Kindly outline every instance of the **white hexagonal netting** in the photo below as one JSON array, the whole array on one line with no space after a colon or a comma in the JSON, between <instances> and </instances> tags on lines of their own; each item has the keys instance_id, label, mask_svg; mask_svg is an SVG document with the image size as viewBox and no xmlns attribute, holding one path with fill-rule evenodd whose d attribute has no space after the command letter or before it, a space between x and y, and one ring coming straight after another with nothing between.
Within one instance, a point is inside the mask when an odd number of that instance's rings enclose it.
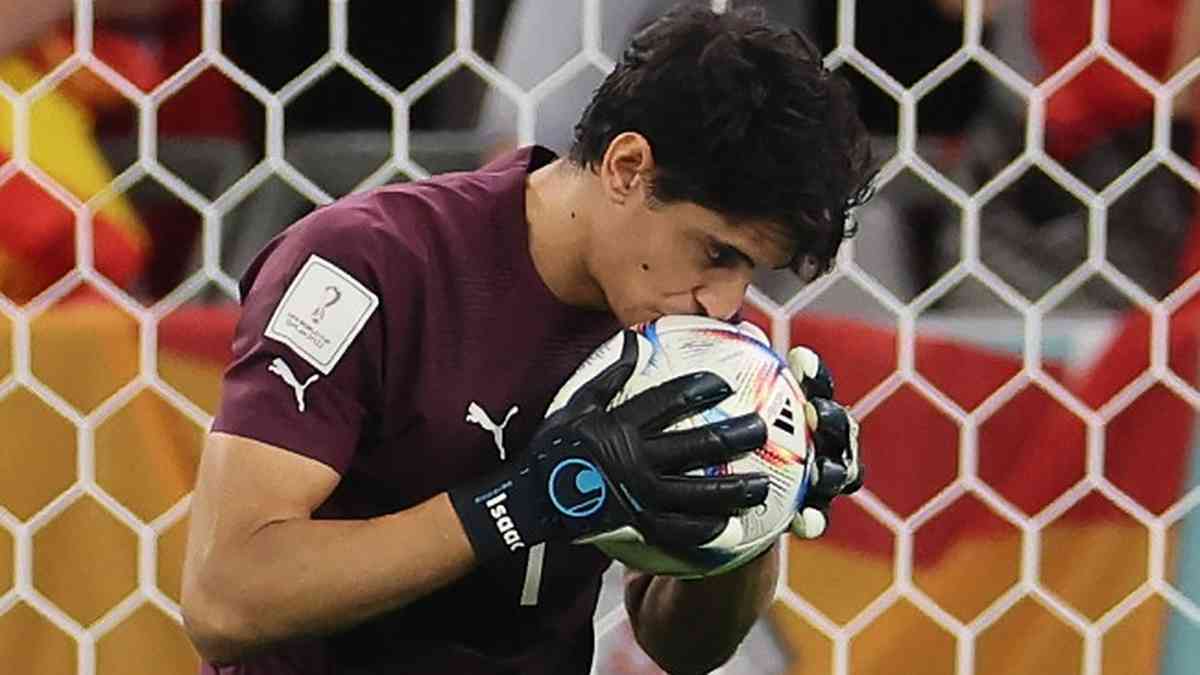
<instances>
[{"instance_id":1,"label":"white hexagonal netting","mask_svg":"<svg viewBox=\"0 0 1200 675\"><path fill-rule=\"evenodd\" d=\"M1172 145L1172 105L1200 71L1198 59L1161 81L1110 44L1110 1L1091 2L1091 39L1064 67L1037 79L984 44L992 2L962 1L962 45L921 76L905 83L856 46L856 24L874 3L839 0L836 13L836 44L825 61L893 98L898 119L894 134L881 134L880 197L860 215L865 233L845 246L836 272L803 289L765 284L751 290L751 303L765 315L780 350L799 340L793 318L812 309L852 315L894 334L893 368L850 402L866 429L879 408L898 396L912 396L944 421L957 444L946 481L917 504L897 505L872 484L852 498L854 509L889 541L876 554L885 577L878 592L832 611L825 595L809 596L795 569L781 580L779 601L829 653L807 670L793 664L787 638L763 637L774 657L738 656L725 672L773 672L792 662L790 672L880 672L856 661L855 652L886 641L919 639L899 629L882 637L863 637L878 623L928 622L955 656L947 672L976 673L988 634L1019 604L1033 602L1079 639L1078 673L1109 673L1107 634L1154 598L1167 616L1146 639L1174 654L1175 631L1200 628L1200 609L1182 571L1189 513L1200 500L1193 477L1163 476L1180 484L1167 504L1149 507L1107 473L1111 424L1152 388L1176 399L1193 415L1200 405L1191 370L1174 367L1172 321L1200 286L1197 274L1158 293L1113 262L1115 206L1151 175L1166 174L1188 194L1200 187L1200 171ZM74 427L75 475L32 513L20 513L0 495L0 532L13 540L11 585L0 589L0 630L21 606L30 608L74 641L77 673L103 672L98 642L148 604L179 622L179 604L160 587L159 540L187 516L188 497L148 514L125 503L98 476L97 437L130 402L150 392L177 411L179 424L208 428L211 413L160 374L159 322L206 291L237 297L237 279L221 260L224 237L237 221L231 214L274 177L315 205L339 197L300 169L287 148L287 107L333 69L341 69L373 91L394 113L389 148L353 190L375 187L398 177L425 178L432 170L417 160L419 146L437 138L409 132L410 111L423 96L465 68L516 111L511 123L518 143L538 138L540 106L567 83L612 69L601 0L578 1L579 51L529 85L475 51L476 0L456 0L452 47L445 59L402 89L380 77L348 48L347 1L330 0L327 53L273 92L222 52L222 2L202 0L202 45L195 59L146 92L93 53L93 2L75 1L74 52L32 86L19 90L0 77L0 105L12 110L12 160L0 166L0 183L21 173L76 214L75 268L23 305L0 296L0 319L11 325L11 369L0 382L0 399L26 394ZM136 107L138 124L127 167L100 192L83 200L34 162L30 139L31 109L80 69L87 69ZM203 218L196 268L175 290L147 305L96 270L92 218L103 206L147 178L155 182ZM159 109L209 68L217 70L260 103L266 116L262 159L245 163L223 189L206 195L160 158ZM1078 176L1047 152L1045 132L1049 99L1095 63L1103 63L1153 100L1145 152L1101 181ZM65 397L40 375L33 343L39 320L83 284L131 317L139 334L136 376L87 407ZM136 538L136 585L87 621L47 594L35 573L39 539L53 537L56 520L97 505ZM1077 420L1083 448L1080 475L1028 508L986 478L988 422L1024 392L1033 391ZM1084 608L1072 592L1047 587L1042 576L1063 543L1049 543L1048 527L1089 500L1105 502L1112 518L1145 531L1146 571L1134 587L1105 591L1111 579L1095 578L1096 593L1115 592L1113 602ZM1015 543L1012 578L983 604L967 612L945 606L954 589L923 582L921 528L943 517L968 500ZM942 162L948 144L927 145L918 113L938 89L966 69L979 73L1011 108L1024 124L1007 156L990 162L990 175L962 169L967 162ZM992 229L1013 192L1033 173L1071 204L1074 238L1060 239L1054 224L1024 232L1050 250L1076 249L1079 255L1046 280L1036 280L1046 266L1018 251L1007 264ZM1114 327L1119 312L1139 313L1148 321L1147 365L1099 403L1083 399L1051 365L1064 356L1086 360ZM871 229L898 228L906 197L917 192L949 217L924 281L896 284L874 262ZM921 363L920 340L928 334L990 345L1013 356L1013 372L967 404ZM596 619L601 655L626 621L623 606L607 594ZM1107 295L1082 314L1062 311L1099 284ZM798 562L793 540L779 551L786 565ZM3 453L30 453L30 447L4 444ZM904 481L906 477L874 474L873 481ZM788 620L775 615L776 630L786 634ZM0 459L0 467L27 466L14 459ZM898 611L926 618L901 620Z\"/></svg>"}]
</instances>

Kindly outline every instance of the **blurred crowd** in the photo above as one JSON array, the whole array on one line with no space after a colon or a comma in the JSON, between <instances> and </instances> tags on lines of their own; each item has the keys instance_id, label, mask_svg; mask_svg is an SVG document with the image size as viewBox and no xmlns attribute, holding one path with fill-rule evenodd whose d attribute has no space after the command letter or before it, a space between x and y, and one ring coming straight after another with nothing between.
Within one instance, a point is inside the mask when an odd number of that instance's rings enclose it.
<instances>
[{"instance_id":1,"label":"blurred crowd","mask_svg":"<svg viewBox=\"0 0 1200 675\"><path fill-rule=\"evenodd\" d=\"M523 90L535 93L535 141L564 152L581 107L631 33L671 5L671 0L602 1L597 18L600 50L581 62L586 27L583 1L498 0L473 3L474 16L460 21L453 2L348 3L344 15L349 68L327 61L333 16L327 0L224 0L207 39L217 39L232 76L198 58L205 40L203 4L195 0L95 0L91 60L77 57L71 0L11 0L0 9L0 160L4 163L18 151L16 112L9 100L51 73L59 79L34 93L25 125L31 170L0 163L0 292L18 303L28 301L75 267L73 199L89 204L94 266L117 286L144 300L160 298L203 266L206 227L220 267L235 279L268 238L322 201L364 186L479 165L518 139L518 104L466 65L447 66L468 27L473 51ZM970 58L917 100L915 121L907 119L888 87L912 87L959 51L965 34L964 0L929 0L901 3L860 0L852 18L855 47L876 69L841 50L833 63L855 83L863 115L885 160L909 146L955 190L974 195L1022 154L1030 137L1027 99L995 73L1000 69L1036 85L1069 63L1091 42L1092 0L982 0L981 44L988 50L989 68ZM1122 175L1150 150L1155 133L1154 96L1103 58L1090 61L1051 92L1044 108L1044 149L1083 186L1105 194L1111 207L1101 229L1109 262L1153 297L1163 297L1177 282L1179 258L1189 232L1195 192L1187 181L1163 165L1132 181ZM979 214L979 249L983 263L1017 291L1034 300L1085 261L1093 212L1046 168L1031 166L1009 185L991 191ZM962 208L910 169L892 177L863 214L853 260L904 303L958 263L964 249ZM1180 71L1200 49L1200 0L1111 0L1108 38L1119 57L1161 83ZM773 16L804 30L828 53L839 45L839 3L753 0ZM1170 146L1185 165L1191 158L1193 105L1186 86L1174 99L1169 120ZM1083 309L1120 309L1130 301L1109 283L1087 284L1069 300ZM963 286L942 297L939 307L985 309L996 300L986 291ZM357 66L371 70L390 91L424 91L410 107L394 106ZM781 302L800 288L796 281L773 275L761 278L760 287ZM279 166L264 162L265 148L276 144L303 180L282 181ZM143 116L125 94L165 88L167 95ZM155 165L137 167L147 125L153 125ZM267 123L273 114L263 97L282 94L282 125ZM208 220L192 206L215 199L217 216ZM302 74L312 75L312 86L295 86ZM117 89L96 74L128 84Z\"/></svg>"}]
</instances>

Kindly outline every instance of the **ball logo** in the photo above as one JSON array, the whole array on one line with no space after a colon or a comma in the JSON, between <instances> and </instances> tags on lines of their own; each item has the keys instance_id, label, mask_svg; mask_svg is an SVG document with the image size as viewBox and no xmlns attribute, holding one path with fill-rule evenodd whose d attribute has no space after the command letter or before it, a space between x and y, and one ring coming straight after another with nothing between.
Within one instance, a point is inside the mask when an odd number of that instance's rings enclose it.
<instances>
[{"instance_id":1,"label":"ball logo","mask_svg":"<svg viewBox=\"0 0 1200 675\"><path fill-rule=\"evenodd\" d=\"M566 516L580 518L592 515L601 508L606 498L606 485L598 469L590 462L577 458L569 458L561 461L552 471L548 483L549 496L555 507Z\"/></svg>"}]
</instances>

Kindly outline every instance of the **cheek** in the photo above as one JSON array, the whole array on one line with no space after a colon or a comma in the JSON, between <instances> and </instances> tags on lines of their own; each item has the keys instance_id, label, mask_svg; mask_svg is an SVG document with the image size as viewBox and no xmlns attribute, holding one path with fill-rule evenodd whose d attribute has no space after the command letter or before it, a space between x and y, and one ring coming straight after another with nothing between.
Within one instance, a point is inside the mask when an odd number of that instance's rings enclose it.
<instances>
[{"instance_id":1,"label":"cheek","mask_svg":"<svg viewBox=\"0 0 1200 675\"><path fill-rule=\"evenodd\" d=\"M613 280L624 287L629 298L656 298L689 292L699 284L702 273L702 262L688 254L696 244L680 237L672 224L648 220L625 229L624 235L612 243L609 260L610 266L622 278Z\"/></svg>"},{"instance_id":2,"label":"cheek","mask_svg":"<svg viewBox=\"0 0 1200 675\"><path fill-rule=\"evenodd\" d=\"M684 245L676 241L657 241L652 238L647 238L640 241L635 241L630 248L630 254L634 263L633 267L644 276L652 276L661 280L678 278L689 273L694 263L688 258Z\"/></svg>"},{"instance_id":3,"label":"cheek","mask_svg":"<svg viewBox=\"0 0 1200 675\"><path fill-rule=\"evenodd\" d=\"M664 295L672 295L684 292L689 292L701 284L702 276L692 261L683 259L677 255L669 257L661 257L652 259L647 256L642 257L636 273L641 280L654 289L657 294Z\"/></svg>"}]
</instances>

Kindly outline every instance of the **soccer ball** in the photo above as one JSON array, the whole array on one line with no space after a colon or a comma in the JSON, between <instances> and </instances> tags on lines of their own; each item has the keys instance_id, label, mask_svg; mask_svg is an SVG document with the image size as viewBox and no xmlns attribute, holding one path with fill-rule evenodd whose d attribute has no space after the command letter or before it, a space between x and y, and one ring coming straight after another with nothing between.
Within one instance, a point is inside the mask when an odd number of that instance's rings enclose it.
<instances>
[{"instance_id":1,"label":"soccer ball","mask_svg":"<svg viewBox=\"0 0 1200 675\"><path fill-rule=\"evenodd\" d=\"M585 539L625 565L650 573L689 578L709 576L731 570L760 554L787 530L809 484L811 445L804 416L804 394L784 361L771 348L765 333L749 322L738 325L704 317L668 316L633 327L638 334L639 350L635 372L610 404L610 408L653 386L682 375L708 370L723 378L735 392L720 404L669 427L667 431L683 430L756 411L768 426L768 440L762 448L726 463L690 472L696 475L719 475L758 471L771 477L766 503L731 517L725 530L712 541L701 546L685 560L647 543L635 528L629 525ZM599 347L564 384L547 410L547 416L565 405L575 391L619 357L624 339L620 333Z\"/></svg>"}]
</instances>

